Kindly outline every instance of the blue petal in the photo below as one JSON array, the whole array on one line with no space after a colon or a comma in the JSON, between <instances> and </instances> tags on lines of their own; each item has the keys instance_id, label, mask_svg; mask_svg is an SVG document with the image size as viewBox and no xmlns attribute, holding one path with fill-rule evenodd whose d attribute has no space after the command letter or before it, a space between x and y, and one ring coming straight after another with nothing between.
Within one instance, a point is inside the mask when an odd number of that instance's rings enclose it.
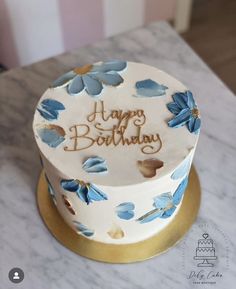
<instances>
[{"instance_id":1,"label":"blue petal","mask_svg":"<svg viewBox=\"0 0 236 289\"><path fill-rule=\"evenodd\" d=\"M187 187L188 181L188 176L186 176L177 188L174 194L173 195L173 203L174 205L178 205L180 202L185 191Z\"/></svg>"},{"instance_id":2,"label":"blue petal","mask_svg":"<svg viewBox=\"0 0 236 289\"><path fill-rule=\"evenodd\" d=\"M81 233L87 237L91 237L94 233L94 231L92 231L88 229L88 230L83 231L83 233Z\"/></svg>"},{"instance_id":3,"label":"blue petal","mask_svg":"<svg viewBox=\"0 0 236 289\"><path fill-rule=\"evenodd\" d=\"M37 109L37 110L43 118L49 121L52 120L57 119L58 115L58 112L56 111L49 112L51 113L45 111L38 108Z\"/></svg>"},{"instance_id":4,"label":"blue petal","mask_svg":"<svg viewBox=\"0 0 236 289\"><path fill-rule=\"evenodd\" d=\"M76 192L77 195L82 201L87 203L88 205L90 202L88 195L88 187L85 185L81 185L83 186L79 186L78 190Z\"/></svg>"},{"instance_id":5,"label":"blue petal","mask_svg":"<svg viewBox=\"0 0 236 289\"><path fill-rule=\"evenodd\" d=\"M41 103L43 109L48 110L53 110L57 111L59 110L63 110L65 109L64 105L60 102L56 100L52 99L44 99Z\"/></svg>"},{"instance_id":6,"label":"blue petal","mask_svg":"<svg viewBox=\"0 0 236 289\"><path fill-rule=\"evenodd\" d=\"M37 129L38 134L42 141L48 145L49 146L53 148L55 148L56 147L66 139L64 138L65 134L64 129L56 125L50 125Z\"/></svg>"},{"instance_id":7,"label":"blue petal","mask_svg":"<svg viewBox=\"0 0 236 289\"><path fill-rule=\"evenodd\" d=\"M187 104L190 109L194 109L192 108L196 107L196 105L192 94L191 91L186 91L187 99Z\"/></svg>"},{"instance_id":8,"label":"blue petal","mask_svg":"<svg viewBox=\"0 0 236 289\"><path fill-rule=\"evenodd\" d=\"M175 180L182 178L188 174L190 169L191 163L192 154L191 154L184 159L184 160L178 168L177 166L177 169L172 173L171 178Z\"/></svg>"},{"instance_id":9,"label":"blue petal","mask_svg":"<svg viewBox=\"0 0 236 289\"><path fill-rule=\"evenodd\" d=\"M52 118L57 119L59 112L58 114L58 110L55 110L49 107L45 108L43 106L42 104L42 106L47 113L51 115Z\"/></svg>"},{"instance_id":10,"label":"blue petal","mask_svg":"<svg viewBox=\"0 0 236 289\"><path fill-rule=\"evenodd\" d=\"M187 124L188 128L188 130L192 133L194 128L195 120L195 118L193 117L191 117Z\"/></svg>"},{"instance_id":11,"label":"blue petal","mask_svg":"<svg viewBox=\"0 0 236 289\"><path fill-rule=\"evenodd\" d=\"M187 95L185 93L179 92L177 93L176 93L171 97L175 100L174 101L179 107L180 108L182 109L189 108L187 104Z\"/></svg>"},{"instance_id":12,"label":"blue petal","mask_svg":"<svg viewBox=\"0 0 236 289\"><path fill-rule=\"evenodd\" d=\"M117 212L118 211L123 212L127 211L134 210L135 206L132 202L125 202L120 204L116 207Z\"/></svg>"},{"instance_id":13,"label":"blue petal","mask_svg":"<svg viewBox=\"0 0 236 289\"><path fill-rule=\"evenodd\" d=\"M94 156L96 157L91 157L85 160L85 161L82 166L82 167L86 172L91 173L106 173L108 171L107 166L105 159L104 159L100 157Z\"/></svg>"},{"instance_id":14,"label":"blue petal","mask_svg":"<svg viewBox=\"0 0 236 289\"><path fill-rule=\"evenodd\" d=\"M62 180L61 183L62 188L71 192L76 192L77 195L82 201L87 203L88 204L93 201L96 201L107 200L107 196L92 184L85 184L81 185L79 182L79 181L71 179L72 180Z\"/></svg>"},{"instance_id":15,"label":"blue petal","mask_svg":"<svg viewBox=\"0 0 236 289\"><path fill-rule=\"evenodd\" d=\"M85 169L86 172L92 174L106 174L108 171L106 163L99 163L101 164L97 164L90 168Z\"/></svg>"},{"instance_id":16,"label":"blue petal","mask_svg":"<svg viewBox=\"0 0 236 289\"><path fill-rule=\"evenodd\" d=\"M72 81L70 83L67 88L68 93L73 96L79 94L84 88L84 84L82 80L82 77L80 75L76 75Z\"/></svg>"},{"instance_id":17,"label":"blue petal","mask_svg":"<svg viewBox=\"0 0 236 289\"><path fill-rule=\"evenodd\" d=\"M151 211L142 216L138 219L136 220L139 221L141 224L146 223L147 223L159 217L161 217L164 212L164 211L159 209L155 209Z\"/></svg>"},{"instance_id":18,"label":"blue petal","mask_svg":"<svg viewBox=\"0 0 236 289\"><path fill-rule=\"evenodd\" d=\"M168 124L170 127L174 127L176 128L182 126L187 123L190 119L191 117L191 113L190 109L186 108L182 110L181 111L175 118L174 118L168 122Z\"/></svg>"},{"instance_id":19,"label":"blue petal","mask_svg":"<svg viewBox=\"0 0 236 289\"><path fill-rule=\"evenodd\" d=\"M99 81L88 75L83 75L82 77L84 84L86 88L86 92L90 95L95 96L100 94L103 88L102 84Z\"/></svg>"},{"instance_id":20,"label":"blue petal","mask_svg":"<svg viewBox=\"0 0 236 289\"><path fill-rule=\"evenodd\" d=\"M135 86L137 91L138 96L151 97L160 96L165 94L165 90L168 89L166 86L158 84L158 83L150 79L146 79L146 80L136 82Z\"/></svg>"},{"instance_id":21,"label":"blue petal","mask_svg":"<svg viewBox=\"0 0 236 289\"><path fill-rule=\"evenodd\" d=\"M133 203L129 202L124 202L126 203L122 203L117 206L116 209L117 216L122 219L128 220L132 218L133 218L134 214L133 210L134 210L135 207Z\"/></svg>"},{"instance_id":22,"label":"blue petal","mask_svg":"<svg viewBox=\"0 0 236 289\"><path fill-rule=\"evenodd\" d=\"M175 102L172 102L167 104L167 109L168 107L169 111L176 115L180 113L181 110Z\"/></svg>"},{"instance_id":23,"label":"blue petal","mask_svg":"<svg viewBox=\"0 0 236 289\"><path fill-rule=\"evenodd\" d=\"M60 182L62 187L64 188L62 189L72 192L76 192L79 188L79 186L78 181L72 179L70 180L61 180L61 182Z\"/></svg>"},{"instance_id":24,"label":"blue petal","mask_svg":"<svg viewBox=\"0 0 236 289\"><path fill-rule=\"evenodd\" d=\"M154 198L154 202L153 206L159 209L163 209L167 207L171 204L172 204L172 196L169 192L167 193L163 193L160 195L159 195Z\"/></svg>"},{"instance_id":25,"label":"blue petal","mask_svg":"<svg viewBox=\"0 0 236 289\"><path fill-rule=\"evenodd\" d=\"M121 71L125 69L127 65L128 64L124 61L117 60L113 60L111 61L103 62L102 64L94 65L92 71L101 72L117 71Z\"/></svg>"},{"instance_id":26,"label":"blue petal","mask_svg":"<svg viewBox=\"0 0 236 289\"><path fill-rule=\"evenodd\" d=\"M92 184L90 184L88 192L88 199L91 201L98 201L107 200L107 197L105 193L104 193Z\"/></svg>"},{"instance_id":27,"label":"blue petal","mask_svg":"<svg viewBox=\"0 0 236 289\"><path fill-rule=\"evenodd\" d=\"M81 223L77 221L73 221L74 225L75 223L76 230L87 237L91 237L94 233L94 231L92 230L87 228L86 226Z\"/></svg>"},{"instance_id":28,"label":"blue petal","mask_svg":"<svg viewBox=\"0 0 236 289\"><path fill-rule=\"evenodd\" d=\"M117 72L111 71L106 73L100 72L93 74L90 75L92 76L101 82L106 85L117 86L123 82L124 81L123 79Z\"/></svg>"},{"instance_id":29,"label":"blue petal","mask_svg":"<svg viewBox=\"0 0 236 289\"><path fill-rule=\"evenodd\" d=\"M80 231L88 230L87 229L87 227L81 223L77 221L73 221L73 222L76 226L76 228Z\"/></svg>"},{"instance_id":30,"label":"blue petal","mask_svg":"<svg viewBox=\"0 0 236 289\"><path fill-rule=\"evenodd\" d=\"M201 125L201 119L199 118L198 117L195 123L194 133L197 134L199 134Z\"/></svg>"},{"instance_id":31,"label":"blue petal","mask_svg":"<svg viewBox=\"0 0 236 289\"><path fill-rule=\"evenodd\" d=\"M52 120L57 119L58 115L58 111L60 110L64 110L65 109L64 105L60 102L52 99L44 99L40 104L41 108L37 108L37 109L42 117L43 117L47 120Z\"/></svg>"},{"instance_id":32,"label":"blue petal","mask_svg":"<svg viewBox=\"0 0 236 289\"><path fill-rule=\"evenodd\" d=\"M129 220L133 218L134 216L134 212L132 211L127 211L125 212L117 212L117 216L122 219Z\"/></svg>"},{"instance_id":33,"label":"blue petal","mask_svg":"<svg viewBox=\"0 0 236 289\"><path fill-rule=\"evenodd\" d=\"M164 212L161 217L160 215L160 218L168 218L173 214L176 209L176 207L174 206L169 209L165 211Z\"/></svg>"},{"instance_id":34,"label":"blue petal","mask_svg":"<svg viewBox=\"0 0 236 289\"><path fill-rule=\"evenodd\" d=\"M201 120L200 118L196 118L192 117L188 123L188 129L191 133L193 132L197 132L199 129L201 125Z\"/></svg>"},{"instance_id":35,"label":"blue petal","mask_svg":"<svg viewBox=\"0 0 236 289\"><path fill-rule=\"evenodd\" d=\"M74 79L73 78L76 74L75 72L71 71L69 72L68 72L64 74L57 79L52 83L52 86L53 88L66 86L70 80Z\"/></svg>"}]
</instances>

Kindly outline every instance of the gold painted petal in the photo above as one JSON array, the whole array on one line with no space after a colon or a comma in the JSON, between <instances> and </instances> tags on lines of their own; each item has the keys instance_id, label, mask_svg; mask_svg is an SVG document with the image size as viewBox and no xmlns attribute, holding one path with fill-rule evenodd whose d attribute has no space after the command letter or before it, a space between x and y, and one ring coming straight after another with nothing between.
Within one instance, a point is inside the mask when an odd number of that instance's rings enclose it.
<instances>
[{"instance_id":1,"label":"gold painted petal","mask_svg":"<svg viewBox=\"0 0 236 289\"><path fill-rule=\"evenodd\" d=\"M68 200L67 196L63 195L62 194L62 198L65 205L71 214L74 215L76 214L73 208L72 207L72 206L69 200Z\"/></svg>"},{"instance_id":2,"label":"gold painted petal","mask_svg":"<svg viewBox=\"0 0 236 289\"><path fill-rule=\"evenodd\" d=\"M83 75L91 71L92 67L94 66L90 64L89 64L79 67L74 68L74 71L76 74Z\"/></svg>"},{"instance_id":3,"label":"gold painted petal","mask_svg":"<svg viewBox=\"0 0 236 289\"><path fill-rule=\"evenodd\" d=\"M62 136L65 136L65 132L63 128L57 125L51 124L49 124L44 127L47 127L49 129L57 131L58 134Z\"/></svg>"},{"instance_id":4,"label":"gold painted petal","mask_svg":"<svg viewBox=\"0 0 236 289\"><path fill-rule=\"evenodd\" d=\"M124 233L123 231L118 225L114 224L113 224L111 228L107 233L112 239L120 239L124 237Z\"/></svg>"},{"instance_id":5,"label":"gold painted petal","mask_svg":"<svg viewBox=\"0 0 236 289\"><path fill-rule=\"evenodd\" d=\"M164 164L164 162L160 160L155 158L150 158L152 159L147 159L143 161L137 161L138 167L143 176L147 178L151 178L155 176L156 174L156 170L162 168Z\"/></svg>"},{"instance_id":6,"label":"gold painted petal","mask_svg":"<svg viewBox=\"0 0 236 289\"><path fill-rule=\"evenodd\" d=\"M55 148L62 143L65 139L65 132L63 128L57 125L49 124L45 124L47 125L40 125L37 130L38 135L42 141L42 142L46 143L49 147L54 148Z\"/></svg>"}]
</instances>

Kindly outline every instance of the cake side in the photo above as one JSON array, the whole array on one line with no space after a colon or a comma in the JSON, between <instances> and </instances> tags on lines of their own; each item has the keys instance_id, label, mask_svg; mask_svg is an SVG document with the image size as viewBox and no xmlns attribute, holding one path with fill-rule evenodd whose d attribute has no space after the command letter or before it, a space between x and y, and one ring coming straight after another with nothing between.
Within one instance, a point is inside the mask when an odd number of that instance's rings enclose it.
<instances>
[{"instance_id":1,"label":"cake side","mask_svg":"<svg viewBox=\"0 0 236 289\"><path fill-rule=\"evenodd\" d=\"M97 241L108 243L123 244L141 241L150 237L162 230L176 215L181 205L183 196L188 182L188 170L184 175L177 179L172 178L177 169L170 174L154 181L141 184L118 187L94 185L98 191L106 195L106 199L103 199L89 203L83 201L77 191L70 188L65 189L61 184L62 180L69 179L55 168L42 156L43 163L53 198L55 204L59 212L70 227L78 233ZM81 232L80 224L84 226L90 231L90 237ZM191 164L194 151L192 151L186 159Z\"/></svg>"}]
</instances>

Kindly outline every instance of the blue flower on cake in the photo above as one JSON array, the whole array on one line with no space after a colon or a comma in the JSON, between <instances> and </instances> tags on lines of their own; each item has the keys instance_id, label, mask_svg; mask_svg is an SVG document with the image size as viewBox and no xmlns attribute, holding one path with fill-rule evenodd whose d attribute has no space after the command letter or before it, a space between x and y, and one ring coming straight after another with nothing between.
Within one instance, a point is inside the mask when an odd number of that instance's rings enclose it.
<instances>
[{"instance_id":1,"label":"blue flower on cake","mask_svg":"<svg viewBox=\"0 0 236 289\"><path fill-rule=\"evenodd\" d=\"M63 180L61 181L61 185L63 188L65 190L76 193L76 194L82 201L87 203L87 205L88 205L94 201L98 201L107 200L107 197L105 193L104 193L91 183L86 183L80 180L75 180L72 179L68 180Z\"/></svg>"},{"instance_id":2,"label":"blue flower on cake","mask_svg":"<svg viewBox=\"0 0 236 289\"><path fill-rule=\"evenodd\" d=\"M182 198L188 183L188 177L185 177L181 182L172 196L170 192L160 194L154 198L154 202L153 205L154 209L148 212L136 220L141 223L141 224L150 222L157 218L163 218L161 219L169 218L174 213Z\"/></svg>"},{"instance_id":3,"label":"blue flower on cake","mask_svg":"<svg viewBox=\"0 0 236 289\"><path fill-rule=\"evenodd\" d=\"M126 68L127 64L126 62L118 60L114 60L112 61L102 62L101 64L89 65L85 65L81 67L77 67L70 71L66 73L53 82L52 86L53 88L60 87L66 87L67 91L70 95L77 95L85 89L85 90L89 95L94 97L99 95L102 90L104 85L117 86L123 82L123 79L118 72L122 71Z\"/></svg>"},{"instance_id":4,"label":"blue flower on cake","mask_svg":"<svg viewBox=\"0 0 236 289\"><path fill-rule=\"evenodd\" d=\"M175 128L180 127L186 124L188 129L191 133L198 133L201 125L201 120L199 116L199 111L195 102L192 94L189 90L185 92L179 92L175 93L172 97L174 101L170 103L167 104L168 109L176 116L168 122L168 125Z\"/></svg>"}]
</instances>

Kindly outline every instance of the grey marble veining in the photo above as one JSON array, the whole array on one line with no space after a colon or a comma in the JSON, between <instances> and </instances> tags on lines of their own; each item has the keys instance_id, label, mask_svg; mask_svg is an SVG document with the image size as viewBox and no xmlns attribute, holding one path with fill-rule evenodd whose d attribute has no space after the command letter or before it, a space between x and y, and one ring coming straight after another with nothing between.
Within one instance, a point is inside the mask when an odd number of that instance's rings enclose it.
<instances>
[{"instance_id":1,"label":"grey marble veining","mask_svg":"<svg viewBox=\"0 0 236 289\"><path fill-rule=\"evenodd\" d=\"M165 23L155 23L145 28L141 28L56 57L25 67L15 69L0 75L0 142L1 146L0 153L0 289L20 288L25 289L75 289L79 288L104 289L152 288L165 289L179 288L183 289L196 288L236 288L236 250L235 246L236 232L235 224L236 212L236 115L235 111L236 99L233 94L171 28ZM144 262L126 265L117 265L101 263L85 259L71 252L59 244L52 236L44 225L38 213L35 194L40 168L37 150L33 137L31 126L34 108L40 96L52 81L72 67L110 58L118 58L150 64L166 71L186 84L193 92L200 107L203 123L200 139L194 161L200 177L202 189L202 203L197 221L181 243L163 255ZM192 259L202 231L208 231L214 241L218 257L214 271L219 271L224 275L213 285L197 285L187 278L190 270L200 271ZM13 267L21 267L25 273L25 278L22 283L15 285L8 280L8 271Z\"/></svg>"}]
</instances>

